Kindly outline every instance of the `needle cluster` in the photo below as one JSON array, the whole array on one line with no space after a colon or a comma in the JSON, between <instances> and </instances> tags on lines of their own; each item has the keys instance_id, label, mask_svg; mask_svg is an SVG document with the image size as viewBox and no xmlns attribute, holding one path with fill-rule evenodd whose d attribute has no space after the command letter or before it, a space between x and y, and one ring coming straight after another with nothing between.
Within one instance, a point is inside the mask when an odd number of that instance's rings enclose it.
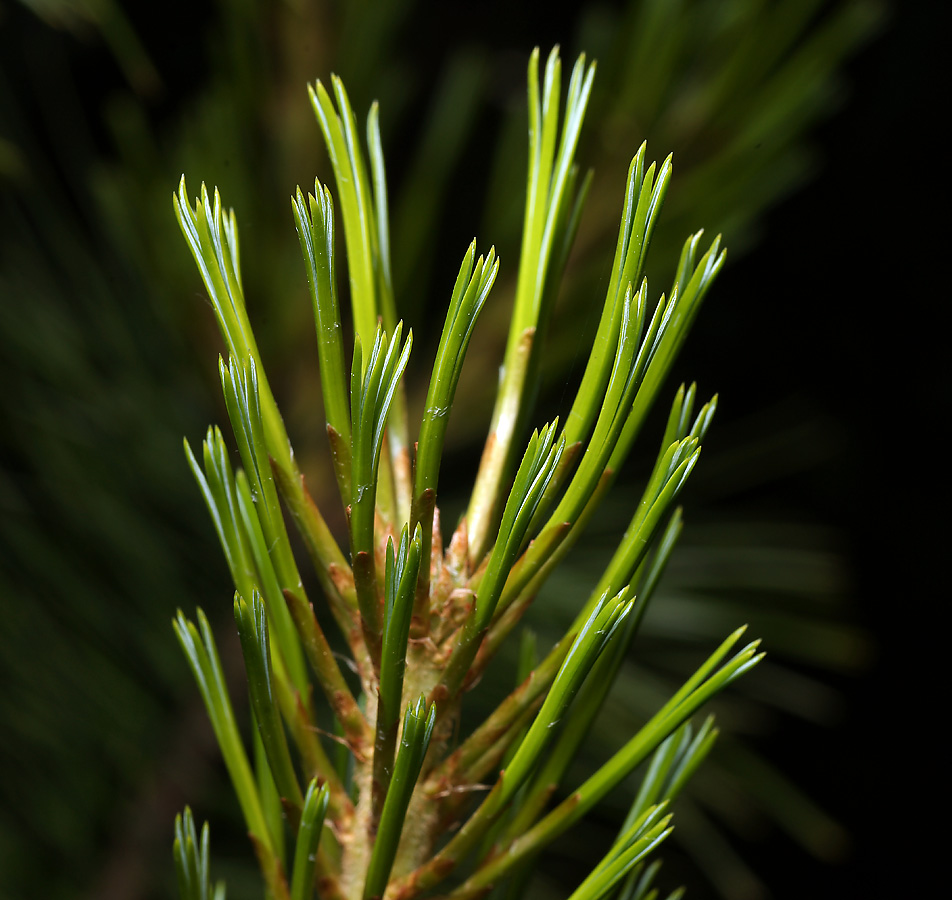
<instances>
[{"instance_id":1,"label":"needle cluster","mask_svg":"<svg viewBox=\"0 0 952 900\"><path fill-rule=\"evenodd\" d=\"M403 377L411 364L412 334L398 318L391 276L386 180L376 105L366 120L366 152L342 81L310 86L310 99L330 157L345 242L353 334L345 337L338 297L334 199L329 187L316 182L310 195L298 188L290 201L314 310L326 424L337 491L349 524L346 545L333 534L300 472L254 338L243 294L236 215L205 189L190 202L183 177L173 205L213 307L228 352L219 373L242 467L234 469L221 431L210 428L199 455L186 443L186 455L218 534L235 586L234 613L246 668L255 748L253 764L242 741L211 630L201 609L194 624L180 612L174 625L207 708L271 897L277 900L410 900L417 897L517 896L539 853L645 762L647 768L627 819L601 861L570 895L573 900L649 897L656 866L647 860L672 831L670 804L717 736L710 717L696 730L690 719L711 697L760 661L756 642L738 646L743 628L730 635L654 716L596 772L557 803L551 802L604 700L635 635L682 527L676 498L696 465L717 397L696 408L695 386L677 390L654 467L615 554L564 636L540 658L527 648L520 684L474 731L459 734L461 705L610 490L711 284L725 260L718 238L702 251L700 232L687 238L670 289L654 300L644 274L646 254L672 172L671 159L647 165L644 144L630 162L609 286L580 387L566 416L528 431L541 341L584 207L592 173L580 177L575 155L596 69L582 57L574 65L561 111L561 62L556 48L540 73L538 50L528 64L529 154L524 228L513 309L492 419L466 513L444 545L438 502L442 447L471 338L501 266L493 247L478 256L475 240L462 256L414 439ZM199 842L190 812L176 824L176 858L183 900L210 898L207 825ZM292 550L284 513L301 535L321 593L311 601ZM331 711L337 732L332 744L316 725L321 701ZM336 646L348 647L346 666Z\"/></svg>"}]
</instances>

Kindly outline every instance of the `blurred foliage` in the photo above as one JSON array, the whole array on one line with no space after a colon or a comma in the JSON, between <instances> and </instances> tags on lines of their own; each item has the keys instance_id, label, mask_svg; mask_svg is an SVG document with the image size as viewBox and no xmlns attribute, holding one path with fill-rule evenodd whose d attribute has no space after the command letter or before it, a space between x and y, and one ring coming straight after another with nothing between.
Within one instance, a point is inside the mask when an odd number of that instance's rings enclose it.
<instances>
[{"instance_id":1,"label":"blurred foliage","mask_svg":"<svg viewBox=\"0 0 952 900\"><path fill-rule=\"evenodd\" d=\"M508 292L506 260L516 260L524 171L522 60L529 45L568 38L600 61L592 112L580 159L598 171L550 335L543 405L565 391L595 271L605 271L627 159L643 138L656 156L673 150L677 172L652 249L652 270L670 271L674 242L699 225L726 233L732 254L755 241L764 212L815 171L808 132L842 100L839 67L869 34L882 12L875 2L659 0L588 6L508 29L502 4L461 29L445 8L421 11L411 3L259 4L246 0L173 8L50 1L0 7L0 372L3 377L0 488L2 518L0 697L0 896L26 896L38 865L47 873L46 896L160 897L173 882L166 841L184 787L195 800L206 771L208 732L195 711L168 624L173 609L227 593L224 573L179 451L181 433L196 435L209 419L211 321L197 300L191 262L181 250L168 196L180 173L215 174L257 251L245 266L246 290L277 393L299 402L283 408L305 470L321 464L313 410L320 401L305 288L284 195L329 171L302 96L306 80L336 70L345 76L356 108L379 98L392 187L395 287L423 342L439 337L423 325L427 302L452 280L439 261L456 258L473 235L459 232L453 203L485 204L483 232L496 238L503 265L497 296ZM627 676L636 711L665 672L658 667L739 613L725 602L772 609L759 632L797 669L774 667L722 719L751 734L767 729L765 708L817 717L834 702L811 672L856 660L863 648L831 602L842 593L842 576L823 536L747 520L730 529L714 519L687 536L638 657ZM481 422L492 398L462 389L492 383L509 310L499 304L497 328L481 327L470 355L486 368L465 378L458 400ZM700 856L725 893L754 895L755 884L740 862L704 837ZM796 793L790 804L765 803L804 844L837 829ZM724 780L698 789L694 832L710 834L711 809L731 821ZM555 618L589 568L588 547L580 547L559 581L565 590L536 606ZM751 476L750 460L766 458L741 439L717 483ZM476 436L455 420L448 437L464 465ZM758 784L734 778L754 800L779 777L766 771ZM797 455L797 443L778 439L777 468ZM602 726L624 732L630 725L620 713ZM395 127L424 119L419 134Z\"/></svg>"}]
</instances>

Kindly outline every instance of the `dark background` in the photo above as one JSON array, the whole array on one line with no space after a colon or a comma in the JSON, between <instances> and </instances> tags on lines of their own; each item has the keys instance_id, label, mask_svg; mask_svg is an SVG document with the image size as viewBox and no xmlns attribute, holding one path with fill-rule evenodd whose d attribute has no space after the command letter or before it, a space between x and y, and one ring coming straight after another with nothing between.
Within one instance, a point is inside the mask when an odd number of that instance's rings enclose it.
<instances>
[{"instance_id":1,"label":"dark background","mask_svg":"<svg viewBox=\"0 0 952 900\"><path fill-rule=\"evenodd\" d=\"M934 203L945 190L936 178L929 95L940 76L934 4L920 3L894 7L886 30L847 68L852 94L843 111L818 131L826 162L819 178L768 216L765 238L749 262L728 273L720 289L749 298L744 366L731 366L730 386L752 397L749 373L763 373L837 422L844 440L839 454L776 501L805 506L844 534L853 579L856 617L876 638L876 655L869 672L841 684L848 701L844 718L829 741L794 730L790 742L779 740L776 752L809 771L808 781L850 828L856 844L846 864L825 869L778 860L777 877L798 886L789 896L842 897L912 896L934 865L922 822L931 792L912 787L931 767L914 763L934 726L918 711L935 697L935 600L948 593L938 576L947 530L940 512L949 485L944 464L919 466L916 435L933 431L926 423L948 411L941 301L922 261L936 251ZM758 296L758 280L770 271L784 273L767 296ZM896 812L896 827L887 822L889 808ZM715 361L723 366L734 358L729 353Z\"/></svg>"},{"instance_id":2,"label":"dark background","mask_svg":"<svg viewBox=\"0 0 952 900\"><path fill-rule=\"evenodd\" d=\"M947 590L936 576L945 545L945 463L940 430L949 413L940 365L947 357L941 324L947 293L944 256L931 236L948 201L936 134L946 113L941 34L932 3L894 6L879 32L846 67L843 80L849 92L840 110L813 134L821 165L815 179L765 215L755 247L725 270L684 352L685 371L724 397L717 427L728 429L781 398L827 426L826 443L818 465L739 497L737 504L760 504L833 527L850 573L853 617L873 639L874 654L860 672L829 677L845 698L841 719L831 729L785 720L764 747L770 757L790 770L852 833L852 849L837 866L814 861L776 835L755 846L759 871L778 897L908 896L927 870L932 848L916 834L923 827L922 800L937 794L936 769L942 770L933 656ZM124 76L100 39L52 29L15 3L0 6L0 68L8 91L28 99L39 69L59 65L65 91L81 105L67 117L28 102L20 105L56 176L67 180L91 161L71 155L72 146L108 157L114 150L107 132L97 125L104 100L124 84ZM461 37L489 45L505 59L522 58L533 44L568 43L575 6L536 17L513 15L511 4L487 3L468 6L465 16L451 6L436 6L405 32L404 57L432 74ZM205 76L203 23L215 11L198 2L177 10L161 4L140 4L128 14L162 73L165 90L146 105L153 128L162 129ZM195 393L182 403L181 430L195 437L208 417L208 373L182 378L182 389ZM87 840L93 858L116 840L125 812ZM194 559L216 559L210 539L182 535ZM5 478L15 483L27 466L12 450L3 459ZM209 586L226 580L217 559L202 574ZM43 840L36 845L37 896L42 896ZM398 145L387 161L396 180L405 164ZM0 735L9 759L16 759L13 731ZM135 337L152 372L147 333ZM8 763L1 776L15 782L19 773ZM9 358L0 370L15 385ZM23 603L23 597L3 596L0 604ZM1 551L15 571L14 549ZM170 695L161 704L171 709L179 700ZM191 489L181 466L182 491Z\"/></svg>"}]
</instances>

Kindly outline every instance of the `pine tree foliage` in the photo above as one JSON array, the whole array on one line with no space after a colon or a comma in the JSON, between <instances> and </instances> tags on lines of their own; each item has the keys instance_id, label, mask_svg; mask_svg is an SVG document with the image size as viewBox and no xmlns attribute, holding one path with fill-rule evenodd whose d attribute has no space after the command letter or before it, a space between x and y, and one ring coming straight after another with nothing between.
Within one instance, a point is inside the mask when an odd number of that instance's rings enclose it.
<instances>
[{"instance_id":1,"label":"pine tree foliage","mask_svg":"<svg viewBox=\"0 0 952 900\"><path fill-rule=\"evenodd\" d=\"M700 232L687 237L669 292L653 300L643 266L672 171L671 159L647 166L644 143L630 163L611 277L585 372L563 426L557 418L522 437L531 414L532 374L544 363L536 337L549 314L591 183L574 161L596 68L581 55L573 67L562 104L562 62L556 47L541 68L537 49L528 63L529 169L517 284L495 406L467 511L444 544L437 493L442 445L471 336L501 268L493 248L475 260L476 242L466 250L450 301L415 442L403 379L412 353L412 330L404 338L391 281L387 194L376 104L367 119L365 152L346 90L338 78L308 88L334 172L345 241L353 337L347 347L338 295L333 191L317 182L313 195L297 191L291 202L315 313L327 434L349 539L342 548L308 489L265 374L246 306L236 214L205 189L190 201L184 177L174 198L175 213L201 275L229 355L219 370L243 468L233 468L222 432L210 428L200 462L186 442L186 456L212 517L236 587L234 606L259 751L250 762L235 720L213 633L199 608L195 625L180 612L174 625L212 721L270 896L406 900L417 896L481 897L524 879L534 858L650 759L640 790L616 841L571 897L636 896L648 873L644 863L672 831L671 801L709 750L716 734L709 718L695 736L690 719L706 702L762 660L757 641L741 645L742 628L729 635L623 746L561 802L550 801L636 633L682 526L676 499L696 465L717 397L695 411L695 387L678 389L641 502L598 584L579 603L575 621L502 703L470 735L459 732L462 707L545 582L588 524L612 484L725 257L718 236L704 250ZM335 765L319 729L312 679L327 702L349 760ZM284 523L285 510L307 547L321 595L309 600ZM310 805L320 784L326 811L323 832ZM329 640L320 621L331 617L339 633ZM342 661L331 645L340 638L349 649Z\"/></svg>"},{"instance_id":2,"label":"pine tree foliage","mask_svg":"<svg viewBox=\"0 0 952 900\"><path fill-rule=\"evenodd\" d=\"M194 314L194 271L167 214L168 169L227 173L229 198L255 227L247 291L259 310L256 327L276 383L299 382L307 337L286 299L302 285L278 197L290 161L314 174L309 133L281 98L314 72L337 67L362 106L372 91L383 94L385 140L407 99L401 55L415 5L389 4L370 28L358 5L343 5L333 23L320 18L317 6L223 4L205 42L199 26L181 37L192 65L186 102L159 34L135 32L140 16L113 3L48 2L27 5L52 27L27 29L17 4L6 11L0 67L0 213L0 337L7 390L3 400L3 592L6 627L0 639L0 676L6 688L0 722L4 779L0 817L0 894L30 891L37 852L43 855L49 897L74 896L79 882L101 897L118 866L130 887L163 896L165 798L186 784L189 799L208 802L202 741L188 741L197 717L183 711L184 673L163 623L175 606L205 602L218 575L207 554L212 535L168 445L205 422L197 367L183 345L205 346L204 317ZM703 221L728 234L735 260L766 209L813 170L809 132L842 98L839 70L876 22L878 3L861 0L832 4L661 4L640 0L619 11L598 7L580 17L580 41L599 58L598 80L582 141L584 160L596 163L573 256L583 262L610 242L620 185L606 173L647 134L653 146L676 149L677 168L650 263L667 279L679 253L671 237ZM842 587L824 537L774 523L724 546L725 528L699 530L680 551L644 638L701 647L755 613L773 648L812 667L849 666L861 647L854 629L836 619ZM449 175L468 139L481 130L489 85L500 88L485 46L475 45L445 60L409 169L392 200L393 285L404 315L419 329L418 298L446 289L433 280L434 222L447 221ZM827 854L838 830L780 774L721 739L711 768L816 853ZM667 661L648 646L618 668L626 705L594 719L589 744L618 745L667 698ZM543 590L545 616L532 618L541 642L556 641L574 618L593 538L631 509L619 491L610 491L578 549ZM757 697L730 711L754 726L775 707L815 720L830 704L828 688L776 666L759 670ZM701 799L682 797L678 833L721 888L745 872L706 817L718 818L718 792L705 790ZM525 125L519 120L498 143L485 219L510 260L506 209L523 190ZM129 80L101 109L76 102L97 31ZM492 382L478 370L499 319L490 303L458 390L463 408ZM561 376L574 350L563 329L549 329L542 379ZM319 472L298 409L312 409L308 394L283 410L309 472ZM563 300L590 298L588 274L607 268L573 265L564 273ZM70 139L46 141L44 110L62 110L71 97ZM765 617L736 600L737 589L783 601ZM477 418L457 414L449 440L476 439ZM324 659L314 627L297 621L308 659ZM155 121L156 83L163 80L177 106ZM305 55L294 48L314 32L334 37ZM468 695L468 712L490 713L482 690ZM787 459L791 448L775 441L758 459ZM508 265L494 291L508 295L515 266ZM699 475L727 484L709 456ZM592 749L583 745L574 775L583 777ZM108 132L114 142L107 158L93 142ZM500 662L481 682L510 678ZM20 51L43 61L42 67L19 65ZM320 623L338 651L333 619ZM422 378L418 349L407 375ZM229 609L217 603L216 629ZM347 723L346 695L336 717Z\"/></svg>"}]
</instances>

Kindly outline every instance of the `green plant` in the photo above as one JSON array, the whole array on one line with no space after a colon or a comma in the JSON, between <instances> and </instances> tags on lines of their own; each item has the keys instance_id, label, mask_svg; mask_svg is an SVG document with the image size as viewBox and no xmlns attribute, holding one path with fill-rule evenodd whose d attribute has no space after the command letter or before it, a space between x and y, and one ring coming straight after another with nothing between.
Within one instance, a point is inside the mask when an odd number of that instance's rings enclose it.
<instances>
[{"instance_id":1,"label":"green plant","mask_svg":"<svg viewBox=\"0 0 952 900\"><path fill-rule=\"evenodd\" d=\"M529 63L529 166L523 237L513 312L492 422L467 511L444 549L437 497L443 442L467 348L500 266L493 249L477 258L474 240L462 260L434 362L417 440L411 444L410 411L401 380L410 356L412 332L404 340L391 283L386 185L376 105L366 120L369 164L361 148L354 114L341 80L332 78L332 97L319 81L309 92L335 173L345 237L354 338L352 353L344 344L335 265L334 209L330 189L316 182L313 195L298 191L291 201L316 319L323 399L335 478L348 523L349 553L343 552L306 487L266 377L244 302L236 215L205 190L190 204L183 179L175 199L176 214L205 283L229 356L220 362L221 381L243 468L233 470L221 432L209 429L200 463L186 442L187 458L209 508L236 587L234 611L247 673L254 730L254 764L248 761L208 622L199 609L197 626L180 613L174 625L208 710L271 896L347 898L477 897L494 888L517 895L539 851L575 823L642 763L648 763L640 789L616 841L571 898L647 897L656 868L645 861L670 832L668 806L717 736L710 717L695 733L689 720L706 701L760 660L756 641L734 651L743 629L733 632L635 735L564 801L547 812L547 802L597 715L682 528L675 500L696 463L717 399L695 411L695 387L678 389L645 491L614 556L564 636L538 661L527 639L518 686L482 724L462 739L458 734L461 704L609 492L724 257L718 238L700 253L700 231L685 242L669 294L651 305L643 267L671 173L671 159L647 165L644 144L630 164L615 257L598 329L578 392L561 428L557 419L535 430L520 453L540 366L540 342L578 226L592 174L580 177L574 158L595 69L580 56L572 71L560 127L561 61L554 49L540 78L537 50ZM307 548L328 612L346 643L356 680L341 666L322 606L312 607L286 531L281 500ZM199 850L189 815L176 843L183 897L207 896L207 840ZM329 752L317 724L311 676L333 714L339 752ZM472 800L488 776L493 783L481 802Z\"/></svg>"}]
</instances>

